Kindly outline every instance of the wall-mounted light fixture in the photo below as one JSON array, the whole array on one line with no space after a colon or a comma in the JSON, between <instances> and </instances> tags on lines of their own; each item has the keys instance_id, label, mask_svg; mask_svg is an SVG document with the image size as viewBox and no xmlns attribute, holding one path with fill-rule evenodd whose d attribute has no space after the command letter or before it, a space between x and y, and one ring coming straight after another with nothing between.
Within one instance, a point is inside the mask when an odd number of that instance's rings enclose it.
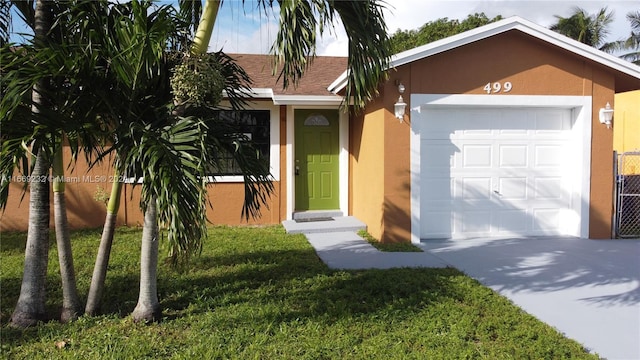
<instances>
[{"instance_id":1,"label":"wall-mounted light fixture","mask_svg":"<svg viewBox=\"0 0 640 360\"><path fill-rule=\"evenodd\" d=\"M600 108L599 113L599 119L600 123L605 124L609 129L610 127L612 122L614 110L613 110L608 102L607 102L604 108Z\"/></svg>"},{"instance_id":2,"label":"wall-mounted light fixture","mask_svg":"<svg viewBox=\"0 0 640 360\"><path fill-rule=\"evenodd\" d=\"M403 122L405 111L407 105L404 101L402 96L403 92L404 94L405 88L403 84L398 82L398 90L400 94L400 95L396 103L394 104L395 116L401 122Z\"/></svg>"}]
</instances>

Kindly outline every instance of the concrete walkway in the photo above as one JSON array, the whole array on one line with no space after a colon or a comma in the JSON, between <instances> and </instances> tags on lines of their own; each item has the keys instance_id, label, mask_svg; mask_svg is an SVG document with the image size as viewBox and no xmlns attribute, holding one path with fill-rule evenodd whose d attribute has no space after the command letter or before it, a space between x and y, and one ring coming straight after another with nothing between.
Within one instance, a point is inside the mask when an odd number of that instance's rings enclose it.
<instances>
[{"instance_id":1,"label":"concrete walkway","mask_svg":"<svg viewBox=\"0 0 640 360\"><path fill-rule=\"evenodd\" d=\"M419 245L425 252L421 253L381 253L352 231L341 231L337 227L335 232L304 232L317 254L332 269L360 269L406 267L455 267L506 297L524 310L549 324L568 337L576 340L592 351L607 359L640 359L640 240L593 240L569 238L482 239L425 241Z\"/></svg>"}]
</instances>

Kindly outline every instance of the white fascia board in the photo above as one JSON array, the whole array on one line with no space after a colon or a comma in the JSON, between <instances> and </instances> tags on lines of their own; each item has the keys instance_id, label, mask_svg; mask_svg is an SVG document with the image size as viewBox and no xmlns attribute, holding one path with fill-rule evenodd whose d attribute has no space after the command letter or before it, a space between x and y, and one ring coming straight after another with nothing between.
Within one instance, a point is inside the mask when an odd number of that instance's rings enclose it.
<instances>
[{"instance_id":1,"label":"white fascia board","mask_svg":"<svg viewBox=\"0 0 640 360\"><path fill-rule=\"evenodd\" d=\"M341 105L343 101L343 97L340 96L330 95L274 95L273 100L275 105L305 105L328 106L337 106Z\"/></svg>"},{"instance_id":2,"label":"white fascia board","mask_svg":"<svg viewBox=\"0 0 640 360\"><path fill-rule=\"evenodd\" d=\"M273 99L274 96L273 89L269 88L252 88L250 93L252 97L252 98L259 99ZM228 93L224 89L222 93L222 94L224 98L228 97Z\"/></svg>"},{"instance_id":3,"label":"white fascia board","mask_svg":"<svg viewBox=\"0 0 640 360\"><path fill-rule=\"evenodd\" d=\"M347 86L349 70L345 70L337 79L328 86L327 90L335 94L336 94Z\"/></svg>"}]
</instances>

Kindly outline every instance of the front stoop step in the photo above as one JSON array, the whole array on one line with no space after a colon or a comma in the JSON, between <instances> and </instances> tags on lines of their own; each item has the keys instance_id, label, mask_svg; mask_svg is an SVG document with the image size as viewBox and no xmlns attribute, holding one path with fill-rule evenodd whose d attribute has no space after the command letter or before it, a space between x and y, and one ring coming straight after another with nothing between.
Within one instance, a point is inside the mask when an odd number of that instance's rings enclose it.
<instances>
[{"instance_id":1,"label":"front stoop step","mask_svg":"<svg viewBox=\"0 0 640 360\"><path fill-rule=\"evenodd\" d=\"M366 226L363 222L352 216L329 217L326 216L322 217L317 217L318 221L304 219L303 221L287 220L282 222L283 225L288 233L301 233L305 234L318 233L341 232L348 232L346 231L356 232L360 230L366 230Z\"/></svg>"},{"instance_id":2,"label":"front stoop step","mask_svg":"<svg viewBox=\"0 0 640 360\"><path fill-rule=\"evenodd\" d=\"M299 211L293 213L293 220L304 220L323 219L330 218L343 217L343 212L338 210L316 210L312 211Z\"/></svg>"}]
</instances>

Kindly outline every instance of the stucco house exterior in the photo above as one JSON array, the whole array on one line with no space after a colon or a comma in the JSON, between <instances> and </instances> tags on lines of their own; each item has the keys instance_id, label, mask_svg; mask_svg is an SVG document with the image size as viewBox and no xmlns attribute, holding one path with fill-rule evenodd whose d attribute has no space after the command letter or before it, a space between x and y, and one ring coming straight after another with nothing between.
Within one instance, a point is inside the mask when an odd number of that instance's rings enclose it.
<instances>
[{"instance_id":1,"label":"stucco house exterior","mask_svg":"<svg viewBox=\"0 0 640 360\"><path fill-rule=\"evenodd\" d=\"M612 237L613 195L613 134L616 112L615 94L640 89L640 67L577 42L521 18L513 17L395 55L392 60L388 81L380 85L380 95L361 112L345 111L343 106L347 59L339 57L317 57L297 88L284 91L272 74L269 56L263 55L232 55L254 80L254 98L249 124L256 137L264 139L269 158L276 189L261 217L251 223L277 224L301 212L322 211L354 216L366 223L369 233L385 242L414 241L431 238L454 238L564 235L588 238L608 238ZM70 224L74 227L102 226L105 206L94 199L98 185L108 190L110 184L78 182L67 185ZM214 208L208 216L214 224L239 224L243 192L240 176L221 176L210 193ZM26 229L28 204L14 196L1 219L0 230ZM118 223L132 225L143 223L135 191L126 185ZM599 112L608 102L615 112L612 125L600 124ZM406 102L406 110L396 118L394 104ZM95 168L90 174L110 174L109 168ZM75 174L81 179L86 169L76 165Z\"/></svg>"}]
</instances>

